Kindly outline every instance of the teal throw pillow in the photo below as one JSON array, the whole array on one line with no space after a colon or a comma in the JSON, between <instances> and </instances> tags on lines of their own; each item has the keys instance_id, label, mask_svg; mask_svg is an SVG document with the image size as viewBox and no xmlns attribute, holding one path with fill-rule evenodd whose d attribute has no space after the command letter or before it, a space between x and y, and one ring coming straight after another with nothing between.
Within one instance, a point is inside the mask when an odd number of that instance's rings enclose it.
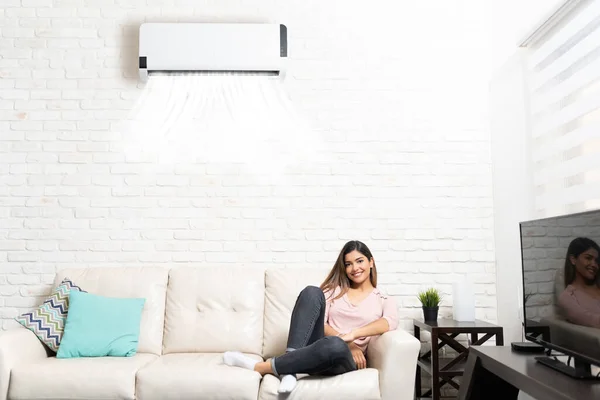
<instances>
[{"instance_id":1,"label":"teal throw pillow","mask_svg":"<svg viewBox=\"0 0 600 400\"><path fill-rule=\"evenodd\" d=\"M129 357L136 354L138 346L142 311L146 300L142 298L115 298L75 291L71 291L69 301L69 310L66 321L63 336L57 353L56 358L101 357L107 356L122 357Z\"/></svg>"}]
</instances>

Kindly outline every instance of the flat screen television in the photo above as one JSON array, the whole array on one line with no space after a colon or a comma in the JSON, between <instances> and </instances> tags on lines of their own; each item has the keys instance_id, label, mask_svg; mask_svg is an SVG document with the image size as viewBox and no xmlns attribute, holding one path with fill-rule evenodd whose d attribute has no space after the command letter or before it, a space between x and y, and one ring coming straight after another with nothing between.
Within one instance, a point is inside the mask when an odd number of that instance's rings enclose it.
<instances>
[{"instance_id":1,"label":"flat screen television","mask_svg":"<svg viewBox=\"0 0 600 400\"><path fill-rule=\"evenodd\" d=\"M545 347L548 355L555 351L569 357L566 362L557 357L541 356L535 359L541 363L576 378L585 379L596 379L596 374L591 373L591 365L600 366L600 270L598 264L600 236L600 210L520 222L523 287L523 304L524 330L526 339Z\"/></svg>"}]
</instances>

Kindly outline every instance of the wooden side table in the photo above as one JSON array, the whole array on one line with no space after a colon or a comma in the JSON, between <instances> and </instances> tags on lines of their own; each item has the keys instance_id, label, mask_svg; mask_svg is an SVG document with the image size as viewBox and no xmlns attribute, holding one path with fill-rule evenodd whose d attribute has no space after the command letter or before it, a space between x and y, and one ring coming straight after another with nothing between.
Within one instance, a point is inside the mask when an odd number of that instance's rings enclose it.
<instances>
[{"instance_id":1,"label":"wooden side table","mask_svg":"<svg viewBox=\"0 0 600 400\"><path fill-rule=\"evenodd\" d=\"M460 386L453 378L463 375L467 359L469 348L464 346L455 339L460 334L469 334L471 338L471 346L478 346L486 342L496 335L496 346L503 346L503 331L502 327L478 320L471 322L461 322L448 319L440 319L434 322L427 322L417 319L413 319L414 335L419 341L421 330L431 332L431 350L419 356L416 373L415 390L417 399L429 397L433 400L440 400L440 389L447 384L459 390ZM425 393L421 393L421 373L423 369L432 376L432 388ZM458 353L455 358L439 358L439 350L447 345Z\"/></svg>"}]
</instances>

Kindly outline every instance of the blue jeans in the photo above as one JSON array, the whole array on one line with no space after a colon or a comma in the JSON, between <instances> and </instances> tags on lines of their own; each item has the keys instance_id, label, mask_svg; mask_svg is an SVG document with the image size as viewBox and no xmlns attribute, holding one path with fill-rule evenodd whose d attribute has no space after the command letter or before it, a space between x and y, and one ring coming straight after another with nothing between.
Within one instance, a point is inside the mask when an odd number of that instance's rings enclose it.
<instances>
[{"instance_id":1,"label":"blue jeans","mask_svg":"<svg viewBox=\"0 0 600 400\"><path fill-rule=\"evenodd\" d=\"M325 299L323 292L319 287L309 286L302 290L297 299L292 313L288 338L286 353L271 360L271 365L275 375L283 375L300 373L314 375L337 375L356 370L357 368L348 345L339 337L331 336L325 336L324 329Z\"/></svg>"}]
</instances>

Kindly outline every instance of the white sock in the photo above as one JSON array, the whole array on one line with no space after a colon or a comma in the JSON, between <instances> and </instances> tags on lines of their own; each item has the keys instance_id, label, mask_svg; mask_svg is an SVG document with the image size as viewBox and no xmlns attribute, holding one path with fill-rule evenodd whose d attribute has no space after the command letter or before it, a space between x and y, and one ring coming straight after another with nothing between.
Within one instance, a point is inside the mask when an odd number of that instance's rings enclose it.
<instances>
[{"instance_id":1,"label":"white sock","mask_svg":"<svg viewBox=\"0 0 600 400\"><path fill-rule=\"evenodd\" d=\"M254 360L250 357L246 356L240 352L234 351L229 351L224 353L223 360L225 364L231 366L235 366L251 370L253 370L258 361Z\"/></svg>"},{"instance_id":2,"label":"white sock","mask_svg":"<svg viewBox=\"0 0 600 400\"><path fill-rule=\"evenodd\" d=\"M295 375L284 375L281 377L281 381L278 389L278 393L290 393L295 387L297 383L297 379Z\"/></svg>"}]
</instances>

